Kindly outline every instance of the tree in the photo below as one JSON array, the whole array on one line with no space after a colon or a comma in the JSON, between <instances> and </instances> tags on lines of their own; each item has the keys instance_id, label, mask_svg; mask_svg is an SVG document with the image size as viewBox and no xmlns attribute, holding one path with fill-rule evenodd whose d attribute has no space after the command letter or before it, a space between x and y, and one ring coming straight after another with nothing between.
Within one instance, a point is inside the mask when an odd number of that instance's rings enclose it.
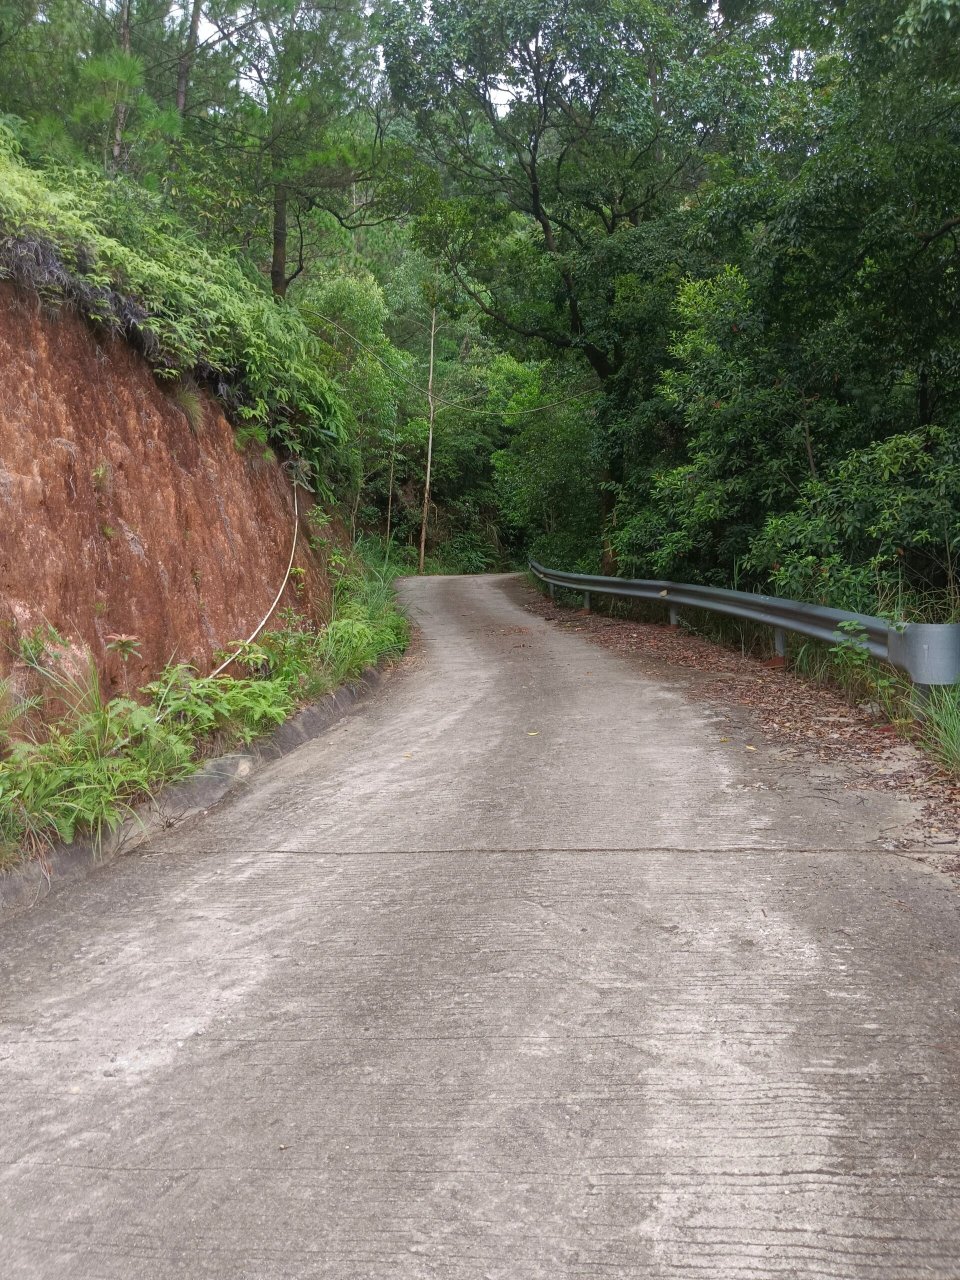
<instances>
[{"instance_id":1,"label":"tree","mask_svg":"<svg viewBox=\"0 0 960 1280\"><path fill-rule=\"evenodd\" d=\"M622 357L620 336L605 325L604 308L593 305L581 265L596 242L657 217L695 187L705 149L715 144L736 97L734 75L741 67L715 40L700 8L677 13L651 5L623 5L611 0L567 0L563 4L502 0L472 8L447 0L427 6L416 0L388 0L381 12L381 28L391 89L415 128L410 148L420 164L440 174L432 200L424 200L418 239L447 269L478 308L501 329L553 349L579 351L602 380L616 372ZM711 75L677 75L680 60L708 62Z\"/></svg>"},{"instance_id":2,"label":"tree","mask_svg":"<svg viewBox=\"0 0 960 1280\"><path fill-rule=\"evenodd\" d=\"M419 547L418 572L423 575L431 488L431 478L436 407L436 401L434 389L434 375L437 310L435 302L431 309L429 358L427 391L428 411L428 432L423 494L423 501Z\"/></svg>"},{"instance_id":3,"label":"tree","mask_svg":"<svg viewBox=\"0 0 960 1280\"><path fill-rule=\"evenodd\" d=\"M346 123L359 102L359 78L368 71L371 54L364 40L364 14L357 0L255 0L242 23L221 16L213 19L222 42L230 49L241 87L230 113L207 120L216 145L232 155L232 167L245 173L270 225L270 277L274 294L281 299L306 266L311 215L316 209L335 208L356 179L355 137Z\"/></svg>"}]
</instances>

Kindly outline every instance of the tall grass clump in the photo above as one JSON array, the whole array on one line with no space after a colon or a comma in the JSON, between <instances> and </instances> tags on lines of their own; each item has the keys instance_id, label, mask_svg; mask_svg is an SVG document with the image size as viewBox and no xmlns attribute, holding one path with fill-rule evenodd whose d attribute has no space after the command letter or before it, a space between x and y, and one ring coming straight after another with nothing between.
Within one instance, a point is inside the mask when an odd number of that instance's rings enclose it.
<instances>
[{"instance_id":1,"label":"tall grass clump","mask_svg":"<svg viewBox=\"0 0 960 1280\"><path fill-rule=\"evenodd\" d=\"M918 718L922 727L921 739L924 746L940 765L949 771L960 773L960 685L930 687L917 709Z\"/></svg>"},{"instance_id":2,"label":"tall grass clump","mask_svg":"<svg viewBox=\"0 0 960 1280\"><path fill-rule=\"evenodd\" d=\"M79 831L89 831L99 838L103 831L115 829L129 811L132 800L151 794L160 784L185 775L192 769L192 744L177 725L158 719L154 708L124 697L105 700L94 663L73 674L49 656L30 664L43 680L49 697L60 710L54 720L29 719L25 731L16 737L13 724L0 729L0 865L15 858L20 850L36 851L55 840L71 841Z\"/></svg>"},{"instance_id":3,"label":"tall grass clump","mask_svg":"<svg viewBox=\"0 0 960 1280\"><path fill-rule=\"evenodd\" d=\"M384 658L398 657L406 647L409 636L408 623L395 607L392 584L394 575L387 569L359 558L335 582L332 615L327 624L318 628L293 609L285 609L277 616L280 625L262 634L255 642L233 647L236 666L249 674L286 684L296 702L312 699L358 678L364 671Z\"/></svg>"}]
</instances>

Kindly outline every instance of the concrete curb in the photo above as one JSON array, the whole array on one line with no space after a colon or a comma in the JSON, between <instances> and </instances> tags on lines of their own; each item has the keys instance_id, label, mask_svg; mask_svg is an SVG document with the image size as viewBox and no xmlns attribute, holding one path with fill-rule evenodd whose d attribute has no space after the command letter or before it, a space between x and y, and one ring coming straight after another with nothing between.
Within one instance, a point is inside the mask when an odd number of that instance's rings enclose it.
<instances>
[{"instance_id":1,"label":"concrete curb","mask_svg":"<svg viewBox=\"0 0 960 1280\"><path fill-rule=\"evenodd\" d=\"M105 836L98 849L95 839L88 837L54 847L38 858L0 874L0 921L37 904L65 884L88 875L120 855L135 850L161 831L168 831L204 814L241 786L260 767L285 756L323 732L346 715L357 702L374 691L394 668L395 662L383 662L364 673L356 684L344 686L294 715L269 736L257 741L246 750L205 761L194 775L163 789L155 798L140 805L116 831Z\"/></svg>"}]
</instances>

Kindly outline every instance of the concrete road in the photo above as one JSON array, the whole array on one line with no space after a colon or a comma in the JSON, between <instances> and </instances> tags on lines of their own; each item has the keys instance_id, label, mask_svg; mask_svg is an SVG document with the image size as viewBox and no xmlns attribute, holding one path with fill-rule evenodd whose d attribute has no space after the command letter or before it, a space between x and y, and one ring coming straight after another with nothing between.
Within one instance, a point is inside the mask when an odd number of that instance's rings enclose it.
<instances>
[{"instance_id":1,"label":"concrete road","mask_svg":"<svg viewBox=\"0 0 960 1280\"><path fill-rule=\"evenodd\" d=\"M911 817L900 802L812 784L809 770L751 751L677 687L522 610L516 580L495 578L409 581L402 592L425 637L417 660L333 731L262 773L245 794L190 829L103 870L0 931L0 1274L4 1280L307 1280L620 1280L758 1280L789 1277L878 1280L960 1277L960 925L957 895L937 875L886 849Z\"/></svg>"}]
</instances>

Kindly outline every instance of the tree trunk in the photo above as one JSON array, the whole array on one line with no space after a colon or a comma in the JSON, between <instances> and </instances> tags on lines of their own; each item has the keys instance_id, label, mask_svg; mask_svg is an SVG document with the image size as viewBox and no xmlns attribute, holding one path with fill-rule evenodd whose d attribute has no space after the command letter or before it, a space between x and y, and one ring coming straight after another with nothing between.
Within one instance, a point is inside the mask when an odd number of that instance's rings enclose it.
<instances>
[{"instance_id":1,"label":"tree trunk","mask_svg":"<svg viewBox=\"0 0 960 1280\"><path fill-rule=\"evenodd\" d=\"M804 420L803 426L805 446L809 468L811 475L814 480L818 479L818 472L814 455L810 430L808 421Z\"/></svg>"},{"instance_id":2,"label":"tree trunk","mask_svg":"<svg viewBox=\"0 0 960 1280\"><path fill-rule=\"evenodd\" d=\"M917 387L917 411L919 426L929 426L932 420L935 397L931 388L928 370L926 366L920 366Z\"/></svg>"},{"instance_id":3,"label":"tree trunk","mask_svg":"<svg viewBox=\"0 0 960 1280\"><path fill-rule=\"evenodd\" d=\"M391 534L392 514L394 479L396 451L396 440L394 439L392 443L390 461L388 491L388 501L385 540L387 544L389 555L389 545Z\"/></svg>"},{"instance_id":4,"label":"tree trunk","mask_svg":"<svg viewBox=\"0 0 960 1280\"><path fill-rule=\"evenodd\" d=\"M430 493L435 405L433 390L434 378L434 358L436 323L436 306L431 311L430 347L428 388L428 403L429 415L428 444L419 553L419 565L418 571L421 576L424 570L426 540Z\"/></svg>"},{"instance_id":5,"label":"tree trunk","mask_svg":"<svg viewBox=\"0 0 960 1280\"><path fill-rule=\"evenodd\" d=\"M112 147L113 171L116 172L122 165L124 132L128 111L128 104L119 98L115 106L113 125L113 136ZM124 54L129 56L131 52L131 0L122 0L119 10L121 47Z\"/></svg>"},{"instance_id":6,"label":"tree trunk","mask_svg":"<svg viewBox=\"0 0 960 1280\"><path fill-rule=\"evenodd\" d=\"M197 46L202 0L193 0L186 44L179 58L176 93L176 109L181 118L185 113L187 94Z\"/></svg>"},{"instance_id":7,"label":"tree trunk","mask_svg":"<svg viewBox=\"0 0 960 1280\"><path fill-rule=\"evenodd\" d=\"M607 576L616 576L618 567L616 554L610 540L610 530L616 504L615 494L608 485L613 478L612 470L605 468L602 478L603 483L600 492L600 510L602 545L601 552L601 573Z\"/></svg>"},{"instance_id":8,"label":"tree trunk","mask_svg":"<svg viewBox=\"0 0 960 1280\"><path fill-rule=\"evenodd\" d=\"M271 282L274 297L285 298L287 290L287 215L288 196L286 185L281 181L276 181L274 188L272 242Z\"/></svg>"},{"instance_id":9,"label":"tree trunk","mask_svg":"<svg viewBox=\"0 0 960 1280\"><path fill-rule=\"evenodd\" d=\"M350 538L351 544L355 544L357 540L357 517L363 489L364 477L361 475L359 479L351 509L350 524Z\"/></svg>"}]
</instances>

